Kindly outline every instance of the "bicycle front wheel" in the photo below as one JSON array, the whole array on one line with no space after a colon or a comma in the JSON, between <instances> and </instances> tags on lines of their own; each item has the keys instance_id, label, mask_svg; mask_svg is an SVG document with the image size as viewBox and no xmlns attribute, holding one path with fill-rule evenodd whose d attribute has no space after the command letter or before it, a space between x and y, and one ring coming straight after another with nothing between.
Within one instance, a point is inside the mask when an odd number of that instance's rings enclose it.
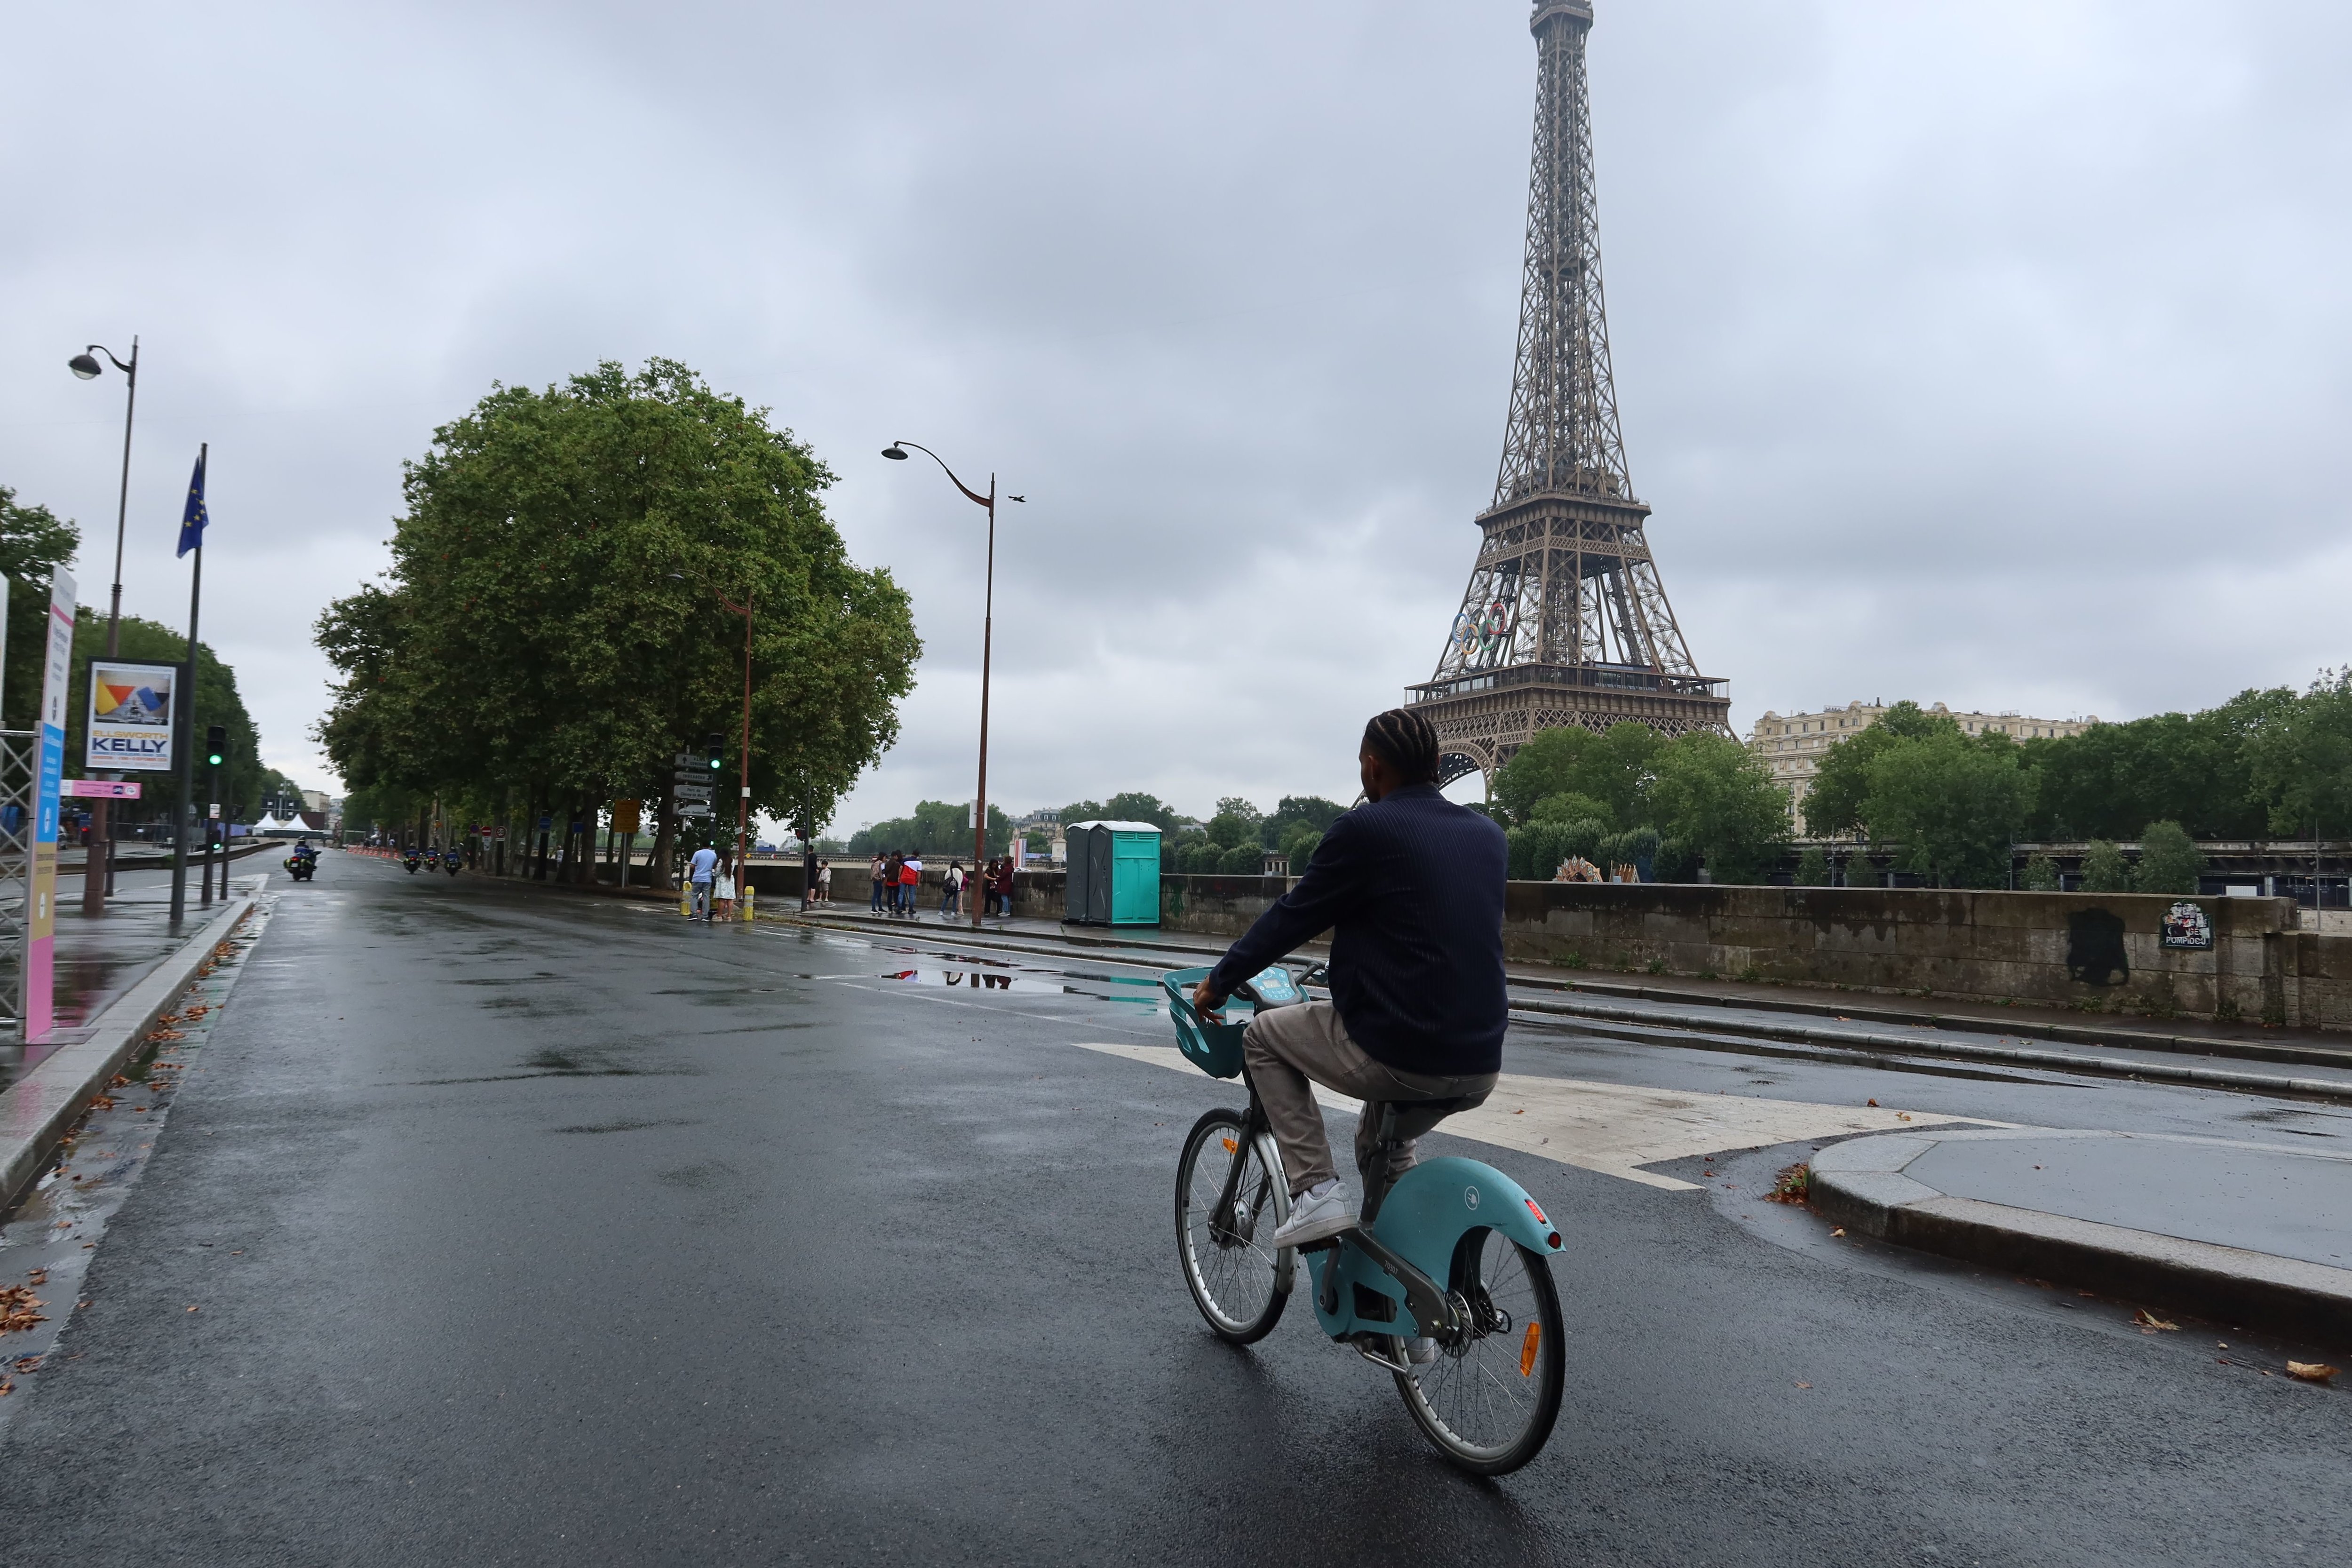
<instances>
[{"instance_id":1,"label":"bicycle front wheel","mask_svg":"<svg viewBox=\"0 0 2352 1568\"><path fill-rule=\"evenodd\" d=\"M1177 1241L1187 1286L1203 1316L1219 1337L1236 1344L1253 1343L1273 1331L1287 1301L1293 1271L1291 1259L1267 1245L1265 1240L1288 1215L1288 1194L1279 1169L1269 1169L1240 1111L1218 1110L1205 1113L1188 1133L1180 1163L1175 1199ZM1224 1203L1229 1185L1234 1198Z\"/></svg>"},{"instance_id":2,"label":"bicycle front wheel","mask_svg":"<svg viewBox=\"0 0 2352 1568\"><path fill-rule=\"evenodd\" d=\"M1564 1334L1560 1310L1547 1258L1494 1231L1475 1231L1465 1237L1456 1255L1452 1289L1468 1307L1472 1330L1460 1345L1438 1348L1434 1363L1394 1374L1401 1394L1421 1430L1448 1460L1470 1473L1492 1477L1515 1471L1534 1458L1548 1439L1559 1411L1564 1376Z\"/></svg>"}]
</instances>

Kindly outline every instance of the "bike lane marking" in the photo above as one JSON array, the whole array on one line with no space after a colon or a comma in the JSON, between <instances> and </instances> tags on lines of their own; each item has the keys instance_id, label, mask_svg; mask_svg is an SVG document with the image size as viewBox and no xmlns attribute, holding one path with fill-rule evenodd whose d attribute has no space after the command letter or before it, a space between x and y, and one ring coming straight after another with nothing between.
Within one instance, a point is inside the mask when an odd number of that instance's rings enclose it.
<instances>
[{"instance_id":1,"label":"bike lane marking","mask_svg":"<svg viewBox=\"0 0 2352 1568\"><path fill-rule=\"evenodd\" d=\"M1836 1137L1943 1125L2010 1126L1979 1118L1907 1112L1893 1108L1858 1107L1671 1090L1574 1079L1504 1073L1485 1105L1447 1118L1438 1131L1547 1158L1586 1170L1669 1191L1701 1191L1700 1184L1645 1170L1643 1166L1692 1157ZM1080 1042L1083 1048L1202 1077L1175 1047ZM1354 1113L1361 1102L1316 1086L1317 1100L1328 1106Z\"/></svg>"}]
</instances>

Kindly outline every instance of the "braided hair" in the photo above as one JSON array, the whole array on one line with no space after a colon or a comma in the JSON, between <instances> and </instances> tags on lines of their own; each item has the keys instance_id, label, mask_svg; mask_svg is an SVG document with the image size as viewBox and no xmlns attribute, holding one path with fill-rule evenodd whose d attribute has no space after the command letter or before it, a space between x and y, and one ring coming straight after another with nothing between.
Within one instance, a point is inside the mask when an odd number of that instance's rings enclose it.
<instances>
[{"instance_id":1,"label":"braided hair","mask_svg":"<svg viewBox=\"0 0 2352 1568\"><path fill-rule=\"evenodd\" d=\"M1435 783L1440 772L1440 747L1434 729L1424 716L1406 709L1393 709L1376 715L1366 725L1361 747L1390 764L1406 784Z\"/></svg>"}]
</instances>

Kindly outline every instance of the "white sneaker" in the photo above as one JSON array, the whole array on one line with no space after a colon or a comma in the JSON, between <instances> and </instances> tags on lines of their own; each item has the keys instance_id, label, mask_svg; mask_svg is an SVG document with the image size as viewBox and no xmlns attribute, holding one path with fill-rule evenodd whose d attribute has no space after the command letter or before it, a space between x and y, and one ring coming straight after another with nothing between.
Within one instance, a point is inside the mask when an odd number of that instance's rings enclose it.
<instances>
[{"instance_id":1,"label":"white sneaker","mask_svg":"<svg viewBox=\"0 0 2352 1568\"><path fill-rule=\"evenodd\" d=\"M1336 1181L1319 1196L1307 1193L1297 1195L1289 1217L1271 1234L1269 1244L1278 1250L1331 1237L1357 1226L1357 1217L1344 1184Z\"/></svg>"}]
</instances>

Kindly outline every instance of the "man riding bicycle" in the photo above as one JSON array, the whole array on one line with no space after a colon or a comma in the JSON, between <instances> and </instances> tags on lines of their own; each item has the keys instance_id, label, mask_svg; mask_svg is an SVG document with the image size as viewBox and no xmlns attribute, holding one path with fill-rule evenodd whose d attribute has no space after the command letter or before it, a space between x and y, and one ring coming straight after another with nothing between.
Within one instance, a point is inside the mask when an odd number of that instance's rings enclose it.
<instances>
[{"instance_id":1,"label":"man riding bicycle","mask_svg":"<svg viewBox=\"0 0 2352 1568\"><path fill-rule=\"evenodd\" d=\"M1425 717L1401 708L1374 716L1365 729L1358 760L1365 803L1332 824L1297 883L1255 921L1193 992L1194 1005L1207 1011L1222 1005L1234 988L1327 929L1332 931L1329 1000L1258 1012L1244 1034L1244 1058L1281 1153L1293 1203L1288 1219L1269 1237L1273 1247L1290 1247L1336 1236L1357 1224L1355 1206L1338 1177L1309 1080L1366 1102L1358 1125L1357 1164L1365 1183L1387 1185L1415 1162L1414 1141L1449 1112L1483 1103L1496 1081L1507 1012L1500 931L1507 873L1506 837L1490 818L1445 800L1438 790L1439 741ZM1445 1112L1400 1110L1390 1169L1366 1172L1384 1102L1454 1100Z\"/></svg>"}]
</instances>

